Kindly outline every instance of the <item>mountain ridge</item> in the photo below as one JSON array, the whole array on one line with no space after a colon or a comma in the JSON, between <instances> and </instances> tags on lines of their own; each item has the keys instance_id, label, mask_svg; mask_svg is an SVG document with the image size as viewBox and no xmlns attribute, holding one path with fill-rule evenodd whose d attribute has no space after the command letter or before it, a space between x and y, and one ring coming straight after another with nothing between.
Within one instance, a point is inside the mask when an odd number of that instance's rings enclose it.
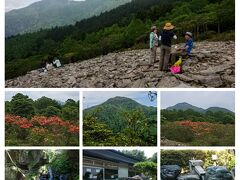
<instances>
[{"instance_id":1,"label":"mountain ridge","mask_svg":"<svg viewBox=\"0 0 240 180\"><path fill-rule=\"evenodd\" d=\"M185 111L186 110L191 109L200 113L205 113L209 111L214 112L222 111L225 112L234 113L234 112L226 108L220 107L215 106L207 108L206 109L195 106L189 103L184 102L182 103L177 103L176 105L165 108L167 110L181 110Z\"/></svg>"},{"instance_id":2,"label":"mountain ridge","mask_svg":"<svg viewBox=\"0 0 240 180\"><path fill-rule=\"evenodd\" d=\"M78 21L89 18L93 16L99 15L104 12L111 10L117 7L126 3L130 2L131 0L114 1L110 0L105 0L104 2L100 0L73 1L67 0L42 0L29 5L26 7L9 11L5 13L6 19L5 32L5 36L7 37L18 34L23 34L25 33L38 31L41 29L47 29L58 26L72 25Z\"/></svg>"}]
</instances>

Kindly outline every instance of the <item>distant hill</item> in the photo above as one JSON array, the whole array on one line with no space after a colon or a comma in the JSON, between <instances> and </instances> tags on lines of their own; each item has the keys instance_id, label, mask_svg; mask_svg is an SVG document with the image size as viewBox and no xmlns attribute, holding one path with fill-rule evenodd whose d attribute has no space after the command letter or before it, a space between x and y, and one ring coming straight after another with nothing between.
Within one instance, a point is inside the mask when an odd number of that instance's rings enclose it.
<instances>
[{"instance_id":1,"label":"distant hill","mask_svg":"<svg viewBox=\"0 0 240 180\"><path fill-rule=\"evenodd\" d=\"M204 109L202 108L197 107L192 105L185 102L183 103L179 103L173 106L167 108L167 110L181 110L185 111L186 110L191 109L198 112L204 112Z\"/></svg>"},{"instance_id":2,"label":"distant hill","mask_svg":"<svg viewBox=\"0 0 240 180\"><path fill-rule=\"evenodd\" d=\"M183 103L179 103L173 106L166 108L166 110L182 110L184 111L190 109L200 113L205 113L209 111L214 112L220 112L233 113L233 112L225 108L217 107L212 107L205 109L195 106L192 105L188 103L184 102Z\"/></svg>"},{"instance_id":3,"label":"distant hill","mask_svg":"<svg viewBox=\"0 0 240 180\"><path fill-rule=\"evenodd\" d=\"M220 112L233 113L233 112L225 108L217 107L211 107L207 109L206 108L205 112L209 111L214 112Z\"/></svg>"},{"instance_id":4,"label":"distant hill","mask_svg":"<svg viewBox=\"0 0 240 180\"><path fill-rule=\"evenodd\" d=\"M141 104L129 98L123 97L115 97L109 99L105 102L101 104L84 110L84 113L94 114L98 119L99 121L104 123L108 125L115 133L120 132L125 126L123 122L123 119L122 114L125 110L129 110L138 109L142 111L146 117L147 117L154 127L157 123L157 108L155 107L149 107ZM153 128L153 133L157 130Z\"/></svg>"},{"instance_id":5,"label":"distant hill","mask_svg":"<svg viewBox=\"0 0 240 180\"><path fill-rule=\"evenodd\" d=\"M96 0L75 1L71 0L43 0L38 2L34 3L27 7L11 11L6 13L6 24L5 29L6 33L5 36L7 37L12 35L21 34L28 32L33 32L42 29L51 28L51 27L68 25L73 24L78 21L89 18L93 16L99 15L103 12L108 11L126 3L132 1L130 0Z\"/></svg>"},{"instance_id":6,"label":"distant hill","mask_svg":"<svg viewBox=\"0 0 240 180\"><path fill-rule=\"evenodd\" d=\"M162 117L161 121L162 123L167 122L171 122L189 120L195 122L207 122L211 123L230 124L234 124L235 122L235 113L225 108L217 107L212 107L205 109L197 107L187 103L180 103L163 110L162 108L161 113L161 117Z\"/></svg>"}]
</instances>

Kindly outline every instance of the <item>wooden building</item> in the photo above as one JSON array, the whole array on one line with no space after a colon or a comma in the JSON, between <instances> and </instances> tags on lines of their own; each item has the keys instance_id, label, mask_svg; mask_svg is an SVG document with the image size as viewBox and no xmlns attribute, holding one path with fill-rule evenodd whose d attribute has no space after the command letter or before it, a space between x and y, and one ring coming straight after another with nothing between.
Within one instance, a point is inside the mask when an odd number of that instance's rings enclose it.
<instances>
[{"instance_id":1,"label":"wooden building","mask_svg":"<svg viewBox=\"0 0 240 180\"><path fill-rule=\"evenodd\" d=\"M133 166L136 163L140 161L140 160L134 157L127 155L115 150L83 150L83 179L86 180L111 180L121 178L134 177L137 173Z\"/></svg>"}]
</instances>

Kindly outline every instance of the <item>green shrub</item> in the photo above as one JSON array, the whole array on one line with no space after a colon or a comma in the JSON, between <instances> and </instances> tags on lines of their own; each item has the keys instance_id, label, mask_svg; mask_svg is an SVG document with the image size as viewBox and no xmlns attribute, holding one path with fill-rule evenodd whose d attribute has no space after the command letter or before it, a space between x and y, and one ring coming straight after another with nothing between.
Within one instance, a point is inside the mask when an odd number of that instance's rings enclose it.
<instances>
[{"instance_id":1,"label":"green shrub","mask_svg":"<svg viewBox=\"0 0 240 180\"><path fill-rule=\"evenodd\" d=\"M194 134L191 129L192 128L180 126L174 123L166 123L161 125L161 137L164 137L170 140L172 140L182 142L189 143L193 141L194 139Z\"/></svg>"}]
</instances>

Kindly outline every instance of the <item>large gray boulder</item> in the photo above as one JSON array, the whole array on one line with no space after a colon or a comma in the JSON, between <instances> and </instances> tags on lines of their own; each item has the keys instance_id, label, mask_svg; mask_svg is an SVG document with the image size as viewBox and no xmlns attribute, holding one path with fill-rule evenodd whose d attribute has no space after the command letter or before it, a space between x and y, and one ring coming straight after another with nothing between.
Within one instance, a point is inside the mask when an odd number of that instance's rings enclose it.
<instances>
[{"instance_id":1,"label":"large gray boulder","mask_svg":"<svg viewBox=\"0 0 240 180\"><path fill-rule=\"evenodd\" d=\"M165 165L161 166L161 180L176 180L179 175L180 175L181 171L181 170L180 166L176 165Z\"/></svg>"},{"instance_id":2,"label":"large gray boulder","mask_svg":"<svg viewBox=\"0 0 240 180\"><path fill-rule=\"evenodd\" d=\"M206 170L206 180L233 180L233 178L232 174L228 171L226 167L220 166L210 166L212 167L208 167Z\"/></svg>"},{"instance_id":3,"label":"large gray boulder","mask_svg":"<svg viewBox=\"0 0 240 180\"><path fill-rule=\"evenodd\" d=\"M181 175L176 179L179 180L200 180L200 177L198 175L192 174L183 174L185 175Z\"/></svg>"}]
</instances>

